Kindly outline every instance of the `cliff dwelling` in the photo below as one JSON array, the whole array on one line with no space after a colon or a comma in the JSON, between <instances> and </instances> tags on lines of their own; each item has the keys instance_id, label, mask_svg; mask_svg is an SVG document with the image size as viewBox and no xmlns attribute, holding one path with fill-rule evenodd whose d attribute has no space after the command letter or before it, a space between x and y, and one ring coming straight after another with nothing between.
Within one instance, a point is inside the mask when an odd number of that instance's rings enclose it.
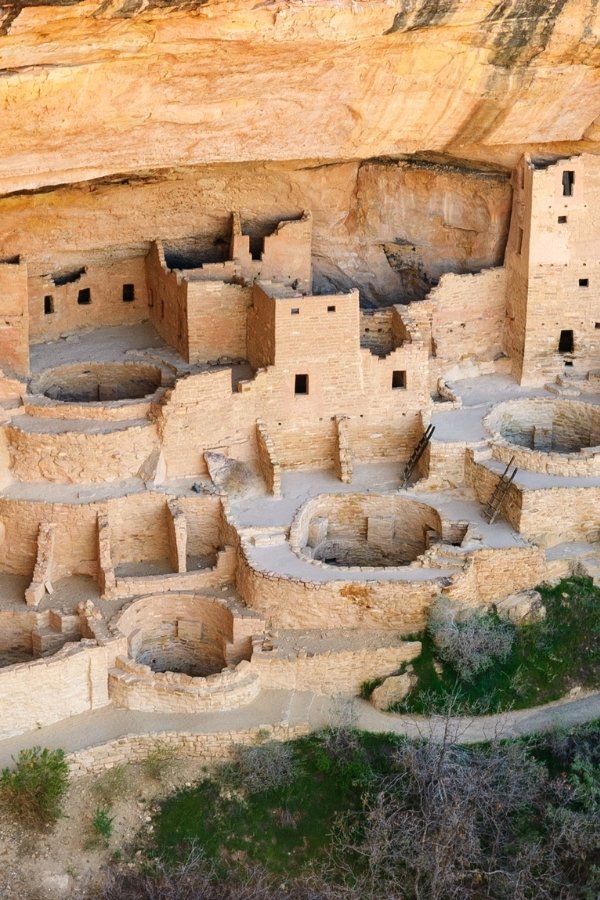
<instances>
[{"instance_id":1,"label":"cliff dwelling","mask_svg":"<svg viewBox=\"0 0 600 900\"><path fill-rule=\"evenodd\" d=\"M543 162L525 154L512 174L513 206L504 262L472 274L444 274L423 299L374 307L357 288L327 291L313 277L313 216L308 208L260 224L233 209L212 234L157 237L134 254L113 245L60 267L65 247L54 247L56 269L45 275L29 264L27 246L0 264L0 287L3 300L0 544L0 693L14 712L1 718L3 738L103 705L169 711L230 709L292 680L299 690L312 685L320 665L330 668L322 691L353 694L362 680L392 672L409 651L399 637L422 629L432 603L440 596L484 606L598 558L600 537L600 366L596 199L600 191L600 163L589 154ZM355 654L356 634L343 646L348 628L365 636L356 672L331 662ZM318 651L295 650L295 634L332 636ZM367 650L376 631L378 650Z\"/></svg>"}]
</instances>

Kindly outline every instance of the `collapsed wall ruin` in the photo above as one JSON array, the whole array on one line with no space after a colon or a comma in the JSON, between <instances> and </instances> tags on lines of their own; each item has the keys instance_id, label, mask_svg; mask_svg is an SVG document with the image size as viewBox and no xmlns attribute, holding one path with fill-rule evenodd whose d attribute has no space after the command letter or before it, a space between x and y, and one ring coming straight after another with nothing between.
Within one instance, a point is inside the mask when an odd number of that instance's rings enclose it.
<instances>
[{"instance_id":1,"label":"collapsed wall ruin","mask_svg":"<svg viewBox=\"0 0 600 900\"><path fill-rule=\"evenodd\" d=\"M29 277L25 256L0 262L2 401L0 432L0 661L0 700L13 710L1 723L3 737L111 703L134 709L180 712L224 709L250 702L265 687L356 694L363 680L388 674L419 651L402 638L422 628L436 597L479 606L571 571L593 571L600 558L600 297L595 279L600 162L592 156L540 163L525 156L515 171L513 216L504 266L469 275L445 275L423 300L376 310L361 308L359 292L319 293L312 288L311 213L303 210L264 233L248 232L238 214L232 214L229 240L216 236L211 254L190 241L155 240L148 253ZM493 525L486 509L509 465L518 467Z\"/></svg>"}]
</instances>

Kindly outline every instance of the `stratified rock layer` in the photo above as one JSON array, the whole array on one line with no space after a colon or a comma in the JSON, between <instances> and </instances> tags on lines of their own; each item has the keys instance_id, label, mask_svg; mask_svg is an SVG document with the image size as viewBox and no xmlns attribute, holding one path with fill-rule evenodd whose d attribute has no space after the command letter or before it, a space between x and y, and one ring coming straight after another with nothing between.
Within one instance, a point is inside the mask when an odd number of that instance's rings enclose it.
<instances>
[{"instance_id":1,"label":"stratified rock layer","mask_svg":"<svg viewBox=\"0 0 600 900\"><path fill-rule=\"evenodd\" d=\"M464 272L502 263L512 193L506 173L424 162L368 161L326 165L281 163L208 166L115 182L85 184L0 199L0 258L24 254L32 277L149 251L150 241L160 236L173 240L193 235L209 255L216 241L228 239L231 210L240 208L244 224L270 224L309 208L313 215L313 261L317 288L343 290L358 285L364 301L376 304L405 301L419 295L445 271Z\"/></svg>"},{"instance_id":2,"label":"stratified rock layer","mask_svg":"<svg viewBox=\"0 0 600 900\"><path fill-rule=\"evenodd\" d=\"M596 0L267 0L206 0L198 2L159 0L64 0L44 6L37 0L22 0L0 6L0 109L0 192L7 192L155 168L256 160L360 159L436 150L460 157L513 163L525 145L572 151L577 143L594 150L599 134L600 98L598 66L599 9Z\"/></svg>"}]
</instances>

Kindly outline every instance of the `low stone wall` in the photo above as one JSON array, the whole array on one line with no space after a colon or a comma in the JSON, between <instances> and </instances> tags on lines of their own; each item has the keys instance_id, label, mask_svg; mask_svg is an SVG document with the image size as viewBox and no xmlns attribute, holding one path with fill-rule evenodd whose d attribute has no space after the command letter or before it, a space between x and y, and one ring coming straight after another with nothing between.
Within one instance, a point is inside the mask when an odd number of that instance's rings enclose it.
<instances>
[{"instance_id":1,"label":"low stone wall","mask_svg":"<svg viewBox=\"0 0 600 900\"><path fill-rule=\"evenodd\" d=\"M421 642L404 642L401 646L350 650L333 650L313 654L302 651L292 655L276 649L271 651L263 650L259 642L255 643L250 667L260 676L261 688L306 691L326 695L346 694L351 696L359 694L363 683L374 678L387 676L398 670L402 664L415 658L421 653Z\"/></svg>"},{"instance_id":2,"label":"low stone wall","mask_svg":"<svg viewBox=\"0 0 600 900\"><path fill-rule=\"evenodd\" d=\"M464 605L490 604L498 601L512 593L522 590L536 587L548 577L544 551L537 547L508 547L506 548L489 548L474 552L468 560L468 564L464 574L444 590L444 595Z\"/></svg>"},{"instance_id":3,"label":"low stone wall","mask_svg":"<svg viewBox=\"0 0 600 900\"><path fill-rule=\"evenodd\" d=\"M196 713L227 710L245 705L257 697L260 690L259 677L251 671L249 662L243 661L233 670L225 671L206 677L197 677L171 672L155 672L150 667L119 656L114 667L109 674L109 693L111 700L116 706L143 711L178 713Z\"/></svg>"},{"instance_id":4,"label":"low stone wall","mask_svg":"<svg viewBox=\"0 0 600 900\"><path fill-rule=\"evenodd\" d=\"M220 586L232 580L234 576L235 558L235 550L231 546L217 553L217 564L213 568L200 569L183 573L176 573L152 576L116 577L115 596L124 597L133 597L148 594L155 594L170 591L187 591L204 590Z\"/></svg>"},{"instance_id":5,"label":"low stone wall","mask_svg":"<svg viewBox=\"0 0 600 900\"><path fill-rule=\"evenodd\" d=\"M68 755L67 759L72 777L98 773L121 764L141 762L157 750L170 750L179 758L190 758L215 763L231 759L236 747L255 744L267 740L288 741L307 735L311 729L306 721L293 726L268 724L245 730L202 733L176 732L159 732L142 735L131 734L101 745L92 746Z\"/></svg>"},{"instance_id":6,"label":"low stone wall","mask_svg":"<svg viewBox=\"0 0 600 900\"><path fill-rule=\"evenodd\" d=\"M113 666L116 655L126 653L126 638L111 640L103 646L97 646L96 642L83 640L76 644L68 644L54 656L27 663L16 664L0 671L0 709L7 712L0 717L0 739L6 739L36 728L46 726L78 714L105 706L109 703L108 688L108 670Z\"/></svg>"},{"instance_id":7,"label":"low stone wall","mask_svg":"<svg viewBox=\"0 0 600 900\"><path fill-rule=\"evenodd\" d=\"M319 628L380 627L399 630L409 633L424 628L432 600L441 593L441 580L387 581L354 582L348 579L314 582L280 575L275 572L258 570L248 560L251 548L242 541L236 573L236 585L241 597L249 607L258 611L277 628Z\"/></svg>"},{"instance_id":8,"label":"low stone wall","mask_svg":"<svg viewBox=\"0 0 600 900\"><path fill-rule=\"evenodd\" d=\"M505 402L494 408L483 422L490 433L494 457L508 464L512 457L514 466L532 471L564 476L600 476L600 407L576 401L528 398Z\"/></svg>"},{"instance_id":9,"label":"low stone wall","mask_svg":"<svg viewBox=\"0 0 600 900\"><path fill-rule=\"evenodd\" d=\"M82 404L56 400L40 395L33 395L27 394L24 401L24 410L27 415L58 419L75 419L98 420L102 421L137 420L149 418L152 405L152 399L130 400Z\"/></svg>"},{"instance_id":10,"label":"low stone wall","mask_svg":"<svg viewBox=\"0 0 600 900\"><path fill-rule=\"evenodd\" d=\"M426 481L419 484L420 488L426 487L430 489L453 488L463 484L465 479L465 456L467 444L463 442L444 442L438 441L434 438L428 446L423 463L423 470Z\"/></svg>"}]
</instances>

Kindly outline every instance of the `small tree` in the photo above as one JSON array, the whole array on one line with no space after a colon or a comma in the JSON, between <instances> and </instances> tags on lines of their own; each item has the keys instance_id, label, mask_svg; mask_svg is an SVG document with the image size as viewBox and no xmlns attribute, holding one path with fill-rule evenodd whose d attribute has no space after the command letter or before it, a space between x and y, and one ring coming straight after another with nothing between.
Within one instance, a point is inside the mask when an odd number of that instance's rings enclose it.
<instances>
[{"instance_id":1,"label":"small tree","mask_svg":"<svg viewBox=\"0 0 600 900\"><path fill-rule=\"evenodd\" d=\"M56 821L60 816L69 781L68 768L63 751L37 747L21 750L13 768L4 768L0 775L0 794L7 808L29 827L39 827L44 824Z\"/></svg>"},{"instance_id":2,"label":"small tree","mask_svg":"<svg viewBox=\"0 0 600 900\"><path fill-rule=\"evenodd\" d=\"M440 599L433 606L430 615L428 629L442 659L453 667L461 679L471 681L478 673L487 669L495 662L506 660L512 649L515 630L513 625L500 619L494 612L475 612L463 621L457 621L455 605L444 599Z\"/></svg>"}]
</instances>

